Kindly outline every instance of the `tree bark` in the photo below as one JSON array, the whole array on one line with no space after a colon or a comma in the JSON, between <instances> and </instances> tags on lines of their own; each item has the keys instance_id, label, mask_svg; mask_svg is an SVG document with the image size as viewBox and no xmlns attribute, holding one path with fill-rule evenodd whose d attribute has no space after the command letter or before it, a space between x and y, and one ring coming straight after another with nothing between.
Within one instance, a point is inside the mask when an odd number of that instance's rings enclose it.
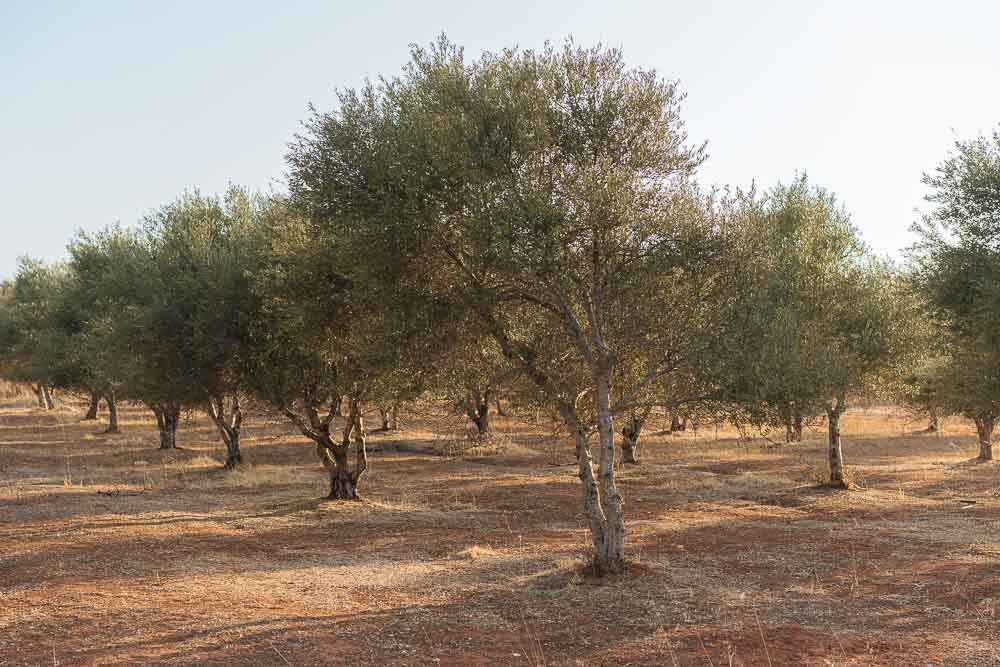
<instances>
[{"instance_id":1,"label":"tree bark","mask_svg":"<svg viewBox=\"0 0 1000 667\"><path fill-rule=\"evenodd\" d=\"M105 400L108 407L108 426L105 432L109 434L119 433L119 427L117 405L116 399L114 391L109 391L105 396Z\"/></svg>"},{"instance_id":2,"label":"tree bark","mask_svg":"<svg viewBox=\"0 0 1000 667\"><path fill-rule=\"evenodd\" d=\"M390 426L391 430L396 431L401 429L401 425L399 417L399 407L398 403L394 403L390 411Z\"/></svg>"},{"instance_id":3,"label":"tree bark","mask_svg":"<svg viewBox=\"0 0 1000 667\"><path fill-rule=\"evenodd\" d=\"M54 409L54 403L50 389L46 384L43 383L32 387L38 401L39 408L46 410L50 410Z\"/></svg>"},{"instance_id":4,"label":"tree bark","mask_svg":"<svg viewBox=\"0 0 1000 667\"><path fill-rule=\"evenodd\" d=\"M393 407L381 405L378 408L381 420L381 429L383 432L387 431L394 430L392 420L392 412L395 408Z\"/></svg>"},{"instance_id":5,"label":"tree bark","mask_svg":"<svg viewBox=\"0 0 1000 667\"><path fill-rule=\"evenodd\" d=\"M940 418L937 410L931 407L928 411L928 426L926 430L927 433L939 433L940 429Z\"/></svg>"},{"instance_id":6,"label":"tree bark","mask_svg":"<svg viewBox=\"0 0 1000 667\"><path fill-rule=\"evenodd\" d=\"M98 416L99 405L101 398L100 392L92 392L91 395L88 409L83 418L84 421L89 421L96 420Z\"/></svg>"},{"instance_id":7,"label":"tree bark","mask_svg":"<svg viewBox=\"0 0 1000 667\"><path fill-rule=\"evenodd\" d=\"M641 412L633 411L629 420L622 429L622 462L630 464L638 464L638 447L640 435L645 422L649 413L649 409Z\"/></svg>"},{"instance_id":8,"label":"tree bark","mask_svg":"<svg viewBox=\"0 0 1000 667\"><path fill-rule=\"evenodd\" d=\"M827 409L828 425L828 448L830 468L830 485L841 488L848 488L844 473L843 458L840 425L840 417L846 409L846 402L844 396L840 396L831 402Z\"/></svg>"},{"instance_id":9,"label":"tree bark","mask_svg":"<svg viewBox=\"0 0 1000 667\"><path fill-rule=\"evenodd\" d=\"M240 445L241 428L243 419L243 413L238 395L233 394L227 416L225 397L220 395L209 398L207 409L208 414L217 428L226 450L226 456L224 468L228 470L233 470L243 463Z\"/></svg>"},{"instance_id":10,"label":"tree bark","mask_svg":"<svg viewBox=\"0 0 1000 667\"><path fill-rule=\"evenodd\" d=\"M609 573L613 574L623 572L625 565L624 555L625 543L624 502L616 485L614 467L614 432L613 415L611 409L611 363L608 358L599 360L595 372L597 391L598 432L600 449L599 474L600 500L605 519L603 547L600 553L595 554L595 568L599 574Z\"/></svg>"},{"instance_id":11,"label":"tree bark","mask_svg":"<svg viewBox=\"0 0 1000 667\"><path fill-rule=\"evenodd\" d=\"M465 407L468 418L477 426L477 435L484 436L490 432L490 397L489 392L482 394L471 391L466 400L466 405Z\"/></svg>"},{"instance_id":12,"label":"tree bark","mask_svg":"<svg viewBox=\"0 0 1000 667\"><path fill-rule=\"evenodd\" d=\"M786 436L786 443L801 442L803 433L803 416L793 413L785 416Z\"/></svg>"},{"instance_id":13,"label":"tree bark","mask_svg":"<svg viewBox=\"0 0 1000 667\"><path fill-rule=\"evenodd\" d=\"M992 412L987 412L979 415L973 419L977 428L977 432L979 440L979 453L977 457L979 461L989 461L993 460L992 442L992 435L995 425L995 417Z\"/></svg>"},{"instance_id":14,"label":"tree bark","mask_svg":"<svg viewBox=\"0 0 1000 667\"><path fill-rule=\"evenodd\" d=\"M501 398L499 396L494 399L495 410L498 415L504 417L508 416L508 413L503 409L502 404Z\"/></svg>"},{"instance_id":15,"label":"tree bark","mask_svg":"<svg viewBox=\"0 0 1000 667\"><path fill-rule=\"evenodd\" d=\"M678 432L684 430L680 417L676 415L671 415L671 421L670 432Z\"/></svg>"},{"instance_id":16,"label":"tree bark","mask_svg":"<svg viewBox=\"0 0 1000 667\"><path fill-rule=\"evenodd\" d=\"M176 449L176 433L179 422L180 414L180 407L177 403L167 403L155 404L150 406L156 416L160 439L160 449Z\"/></svg>"}]
</instances>

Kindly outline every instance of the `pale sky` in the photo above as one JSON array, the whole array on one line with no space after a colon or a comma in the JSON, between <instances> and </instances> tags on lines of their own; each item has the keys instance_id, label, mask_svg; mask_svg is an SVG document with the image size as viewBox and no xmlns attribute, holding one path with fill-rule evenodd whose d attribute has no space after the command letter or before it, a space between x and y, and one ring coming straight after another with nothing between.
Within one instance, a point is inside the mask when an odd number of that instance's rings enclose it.
<instances>
[{"instance_id":1,"label":"pale sky","mask_svg":"<svg viewBox=\"0 0 1000 667\"><path fill-rule=\"evenodd\" d=\"M322 110L332 107L335 87L357 87L365 77L396 73L407 60L410 42L427 43L443 30L470 55L511 46L534 47L572 35L579 44L603 43L622 47L629 62L680 80L689 96L683 111L692 140L708 140L710 158L698 176L702 184L769 186L805 169L814 181L837 193L874 250L894 256L911 241L907 230L922 202L921 174L938 164L954 140L990 131L1000 120L1000 1L907 2L900 1L652 2L441 1L405 2L48 2L0 0L0 277L11 275L20 254L58 260L76 229L95 230L117 221L128 224L191 187L217 193L231 181L257 189L283 188L286 146L313 101Z\"/></svg>"}]
</instances>

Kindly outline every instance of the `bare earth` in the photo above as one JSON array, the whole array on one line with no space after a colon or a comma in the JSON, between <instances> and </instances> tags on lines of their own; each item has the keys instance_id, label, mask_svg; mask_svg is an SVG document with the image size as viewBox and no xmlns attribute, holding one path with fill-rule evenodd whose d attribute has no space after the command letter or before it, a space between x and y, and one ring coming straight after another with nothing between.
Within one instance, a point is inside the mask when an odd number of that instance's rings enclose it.
<instances>
[{"instance_id":1,"label":"bare earth","mask_svg":"<svg viewBox=\"0 0 1000 667\"><path fill-rule=\"evenodd\" d=\"M641 466L620 471L628 518L631 571L619 580L594 580L584 569L587 538L569 443L545 427L497 419L511 442L504 453L466 459L440 456L441 442L418 417L400 434L372 434L371 468L362 486L363 503L325 502L326 480L313 447L281 421L252 420L243 448L252 468L230 475L220 470L221 445L203 417L184 423L176 452L159 453L153 423L142 410L125 410L121 436L102 436L103 423L80 422L77 406L48 413L10 402L0 406L0 665L155 664L242 665L1000 665L1000 467L969 462L977 450L970 430L958 420L946 421L943 435L902 435L920 428L886 411L850 412L844 419L845 454L857 486L850 492L829 491L815 485L824 464L823 433L812 431L801 446L742 445L730 432L644 437Z\"/></svg>"}]
</instances>

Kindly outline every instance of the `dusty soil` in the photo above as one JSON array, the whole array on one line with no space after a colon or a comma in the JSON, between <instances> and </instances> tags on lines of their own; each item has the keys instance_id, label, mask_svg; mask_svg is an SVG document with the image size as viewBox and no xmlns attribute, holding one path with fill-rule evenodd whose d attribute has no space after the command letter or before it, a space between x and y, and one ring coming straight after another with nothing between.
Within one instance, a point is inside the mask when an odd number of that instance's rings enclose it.
<instances>
[{"instance_id":1,"label":"dusty soil","mask_svg":"<svg viewBox=\"0 0 1000 667\"><path fill-rule=\"evenodd\" d=\"M803 445L743 444L728 431L645 437L641 465L620 471L627 506L630 571L618 580L594 580L584 567L587 540L569 443L544 428L510 419L496 420L508 446L500 453L470 458L444 457L435 424L414 416L403 433L374 434L364 502L325 502L326 482L313 447L279 420L254 419L244 440L244 454L252 465L234 474L221 471L222 448L205 418L185 422L176 452L159 452L152 421L139 409L125 410L121 436L101 435L102 423L79 422L80 405L47 413L10 401L0 406L0 665L155 664L243 665L1000 665L1000 467L969 462L977 450L970 429L953 419L939 436L906 434L920 428L887 411L852 412L844 420L845 452L856 487L842 493L815 484L824 467L823 432L811 432Z\"/></svg>"}]
</instances>

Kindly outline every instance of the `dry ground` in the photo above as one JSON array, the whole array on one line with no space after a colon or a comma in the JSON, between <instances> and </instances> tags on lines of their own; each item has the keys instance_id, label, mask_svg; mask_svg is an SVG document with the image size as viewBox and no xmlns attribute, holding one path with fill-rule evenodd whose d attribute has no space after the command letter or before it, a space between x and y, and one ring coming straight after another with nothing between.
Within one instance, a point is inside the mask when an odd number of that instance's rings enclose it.
<instances>
[{"instance_id":1,"label":"dry ground","mask_svg":"<svg viewBox=\"0 0 1000 667\"><path fill-rule=\"evenodd\" d=\"M0 665L142 664L379 665L1000 665L1000 468L968 462L976 452L971 431L954 419L940 436L903 434L918 427L882 410L845 416L845 453L858 487L848 492L827 491L814 484L825 459L820 431L798 446L743 445L728 432L645 438L642 465L622 470L632 566L621 580L595 581L581 570L587 541L568 443L538 427L499 420L511 443L505 453L463 460L434 454L440 443L419 419L401 434L375 434L364 503L325 503L326 482L312 447L280 421L251 424L243 447L252 467L231 475L220 470L221 449L206 419L184 424L179 452L159 453L151 421L139 409L125 412L122 436L104 436L101 424L78 422L78 406L47 414L9 401L0 407Z\"/></svg>"}]
</instances>

